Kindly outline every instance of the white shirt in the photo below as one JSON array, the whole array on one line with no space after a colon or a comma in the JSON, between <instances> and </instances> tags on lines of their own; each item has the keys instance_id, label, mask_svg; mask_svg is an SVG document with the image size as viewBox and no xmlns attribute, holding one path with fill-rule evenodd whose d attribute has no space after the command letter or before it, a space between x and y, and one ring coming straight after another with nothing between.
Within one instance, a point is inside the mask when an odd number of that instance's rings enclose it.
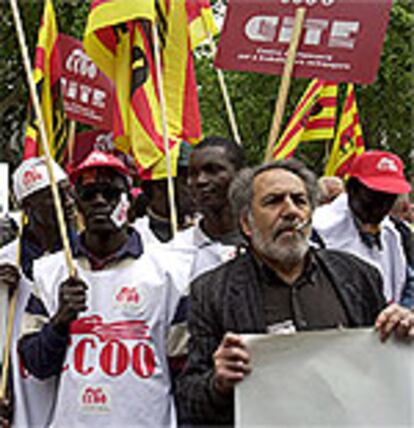
<instances>
[{"instance_id":1,"label":"white shirt","mask_svg":"<svg viewBox=\"0 0 414 428\"><path fill-rule=\"evenodd\" d=\"M405 285L407 265L406 258L402 244L401 236L388 216L384 218L380 225L380 235L382 250L376 247L370 248L362 241L359 232L357 228L348 203L348 196L345 192L337 198L331 203L317 208L314 213L313 218L313 226L320 235L328 248L349 252L361 258L377 267L382 274L384 285L383 291L387 301L392 301L399 302L401 298L403 289Z\"/></svg>"},{"instance_id":2,"label":"white shirt","mask_svg":"<svg viewBox=\"0 0 414 428\"><path fill-rule=\"evenodd\" d=\"M89 286L87 301L88 310L72 325L70 346L67 351L58 389L53 425L57 427L100 427L107 426L118 427L131 426L154 427L164 426L173 427L177 424L166 358L166 336L182 292L188 282L191 252L178 252L159 246L149 246L139 259L127 259L99 271L92 271L84 258L75 261L78 274ZM41 260L34 265L35 286L50 315L56 313L58 306L58 293L61 282L68 277L62 252Z\"/></svg>"},{"instance_id":3,"label":"white shirt","mask_svg":"<svg viewBox=\"0 0 414 428\"><path fill-rule=\"evenodd\" d=\"M14 409L13 426L18 427L44 427L48 425L52 413L57 381L56 376L46 380L40 380L31 375L21 367L20 360L17 351L17 344L20 333L20 328L23 315L26 306L32 289L32 282L20 271L21 277L18 288L18 294L12 340L12 348L11 352L12 360L12 370L14 394L15 398L14 403ZM8 263L16 266L17 257L17 239L0 249L0 263ZM2 314L6 314L6 310L2 308Z\"/></svg>"}]
</instances>

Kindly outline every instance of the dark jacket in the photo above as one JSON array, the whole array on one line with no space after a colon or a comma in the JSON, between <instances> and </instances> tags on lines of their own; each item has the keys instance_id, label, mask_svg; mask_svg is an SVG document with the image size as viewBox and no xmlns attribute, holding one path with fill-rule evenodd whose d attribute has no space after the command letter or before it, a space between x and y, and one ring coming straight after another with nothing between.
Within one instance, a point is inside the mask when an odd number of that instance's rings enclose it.
<instances>
[{"instance_id":1,"label":"dark jacket","mask_svg":"<svg viewBox=\"0 0 414 428\"><path fill-rule=\"evenodd\" d=\"M176 393L179 418L182 423L209 425L210 424L232 424L234 419L233 410L233 396L224 397L215 390L212 385L213 367L213 355L226 332L243 333L266 333L266 327L259 281L258 266L251 253L247 253L203 275L192 284L189 320L190 339L189 346L189 357L184 373L178 380ZM326 272L337 292L348 318L350 327L365 327L373 325L378 314L386 304L382 292L382 279L378 270L360 259L342 252L331 250L313 250L318 261L318 266Z\"/></svg>"}]
</instances>

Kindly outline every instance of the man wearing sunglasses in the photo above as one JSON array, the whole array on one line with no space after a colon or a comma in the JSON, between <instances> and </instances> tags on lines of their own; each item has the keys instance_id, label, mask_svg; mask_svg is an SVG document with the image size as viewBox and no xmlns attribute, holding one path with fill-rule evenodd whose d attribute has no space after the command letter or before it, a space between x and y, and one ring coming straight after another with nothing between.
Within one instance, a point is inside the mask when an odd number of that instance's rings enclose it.
<instances>
[{"instance_id":1,"label":"man wearing sunglasses","mask_svg":"<svg viewBox=\"0 0 414 428\"><path fill-rule=\"evenodd\" d=\"M19 349L28 370L40 379L58 375L60 380L52 424L56 426L99 426L103 424L109 426L175 426L175 410L171 394L165 342L169 326L173 319L181 296L180 285L188 282L191 254L166 248L147 249L143 252L141 239L137 231L129 226L127 219L129 200L130 180L127 169L120 160L107 153L95 151L71 174L79 209L86 229L78 237L75 253L76 276L68 278L64 255L60 253L44 259L34 266L34 274L39 306L43 307L43 322L38 318L27 323L25 334L19 344Z\"/></svg>"}]
</instances>

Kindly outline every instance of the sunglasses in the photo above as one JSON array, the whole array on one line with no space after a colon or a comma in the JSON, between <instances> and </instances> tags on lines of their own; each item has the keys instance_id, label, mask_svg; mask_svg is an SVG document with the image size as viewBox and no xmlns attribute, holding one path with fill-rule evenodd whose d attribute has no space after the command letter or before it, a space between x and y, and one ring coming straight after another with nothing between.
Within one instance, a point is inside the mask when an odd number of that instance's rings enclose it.
<instances>
[{"instance_id":1,"label":"sunglasses","mask_svg":"<svg viewBox=\"0 0 414 428\"><path fill-rule=\"evenodd\" d=\"M84 201L91 201L95 199L98 194L108 201L113 201L118 200L121 195L125 190L121 188L106 184L93 184L85 186L80 186L77 188L77 192L80 199Z\"/></svg>"}]
</instances>

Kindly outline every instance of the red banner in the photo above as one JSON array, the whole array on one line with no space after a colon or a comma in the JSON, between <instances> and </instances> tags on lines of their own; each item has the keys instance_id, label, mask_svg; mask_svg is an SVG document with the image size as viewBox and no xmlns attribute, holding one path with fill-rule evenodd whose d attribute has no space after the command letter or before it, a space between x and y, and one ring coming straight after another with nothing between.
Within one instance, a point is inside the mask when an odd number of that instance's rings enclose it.
<instances>
[{"instance_id":1,"label":"red banner","mask_svg":"<svg viewBox=\"0 0 414 428\"><path fill-rule=\"evenodd\" d=\"M64 99L64 106L66 114L69 119L90 125L100 129L111 130L112 126L112 115L114 90L112 82L103 74L85 53L81 42L74 38L60 33L59 38L59 43L62 61L62 73L61 80L62 92Z\"/></svg>"},{"instance_id":2,"label":"red banner","mask_svg":"<svg viewBox=\"0 0 414 428\"><path fill-rule=\"evenodd\" d=\"M383 42L393 0L257 0L253 1L239 0L230 0L224 24L215 64L218 68L274 74L281 74L285 62L293 27L296 8L303 5L306 9L306 15L294 69L294 76L299 77L317 78L338 82L372 83L375 79L379 65Z\"/></svg>"},{"instance_id":3,"label":"red banner","mask_svg":"<svg viewBox=\"0 0 414 428\"><path fill-rule=\"evenodd\" d=\"M91 130L93 131L87 131L81 132L76 134L75 139L74 151L72 154L72 164L77 165L83 161L89 153L93 150L101 150L107 152L112 152L114 149L112 141L112 133L108 133L107 131Z\"/></svg>"}]
</instances>

